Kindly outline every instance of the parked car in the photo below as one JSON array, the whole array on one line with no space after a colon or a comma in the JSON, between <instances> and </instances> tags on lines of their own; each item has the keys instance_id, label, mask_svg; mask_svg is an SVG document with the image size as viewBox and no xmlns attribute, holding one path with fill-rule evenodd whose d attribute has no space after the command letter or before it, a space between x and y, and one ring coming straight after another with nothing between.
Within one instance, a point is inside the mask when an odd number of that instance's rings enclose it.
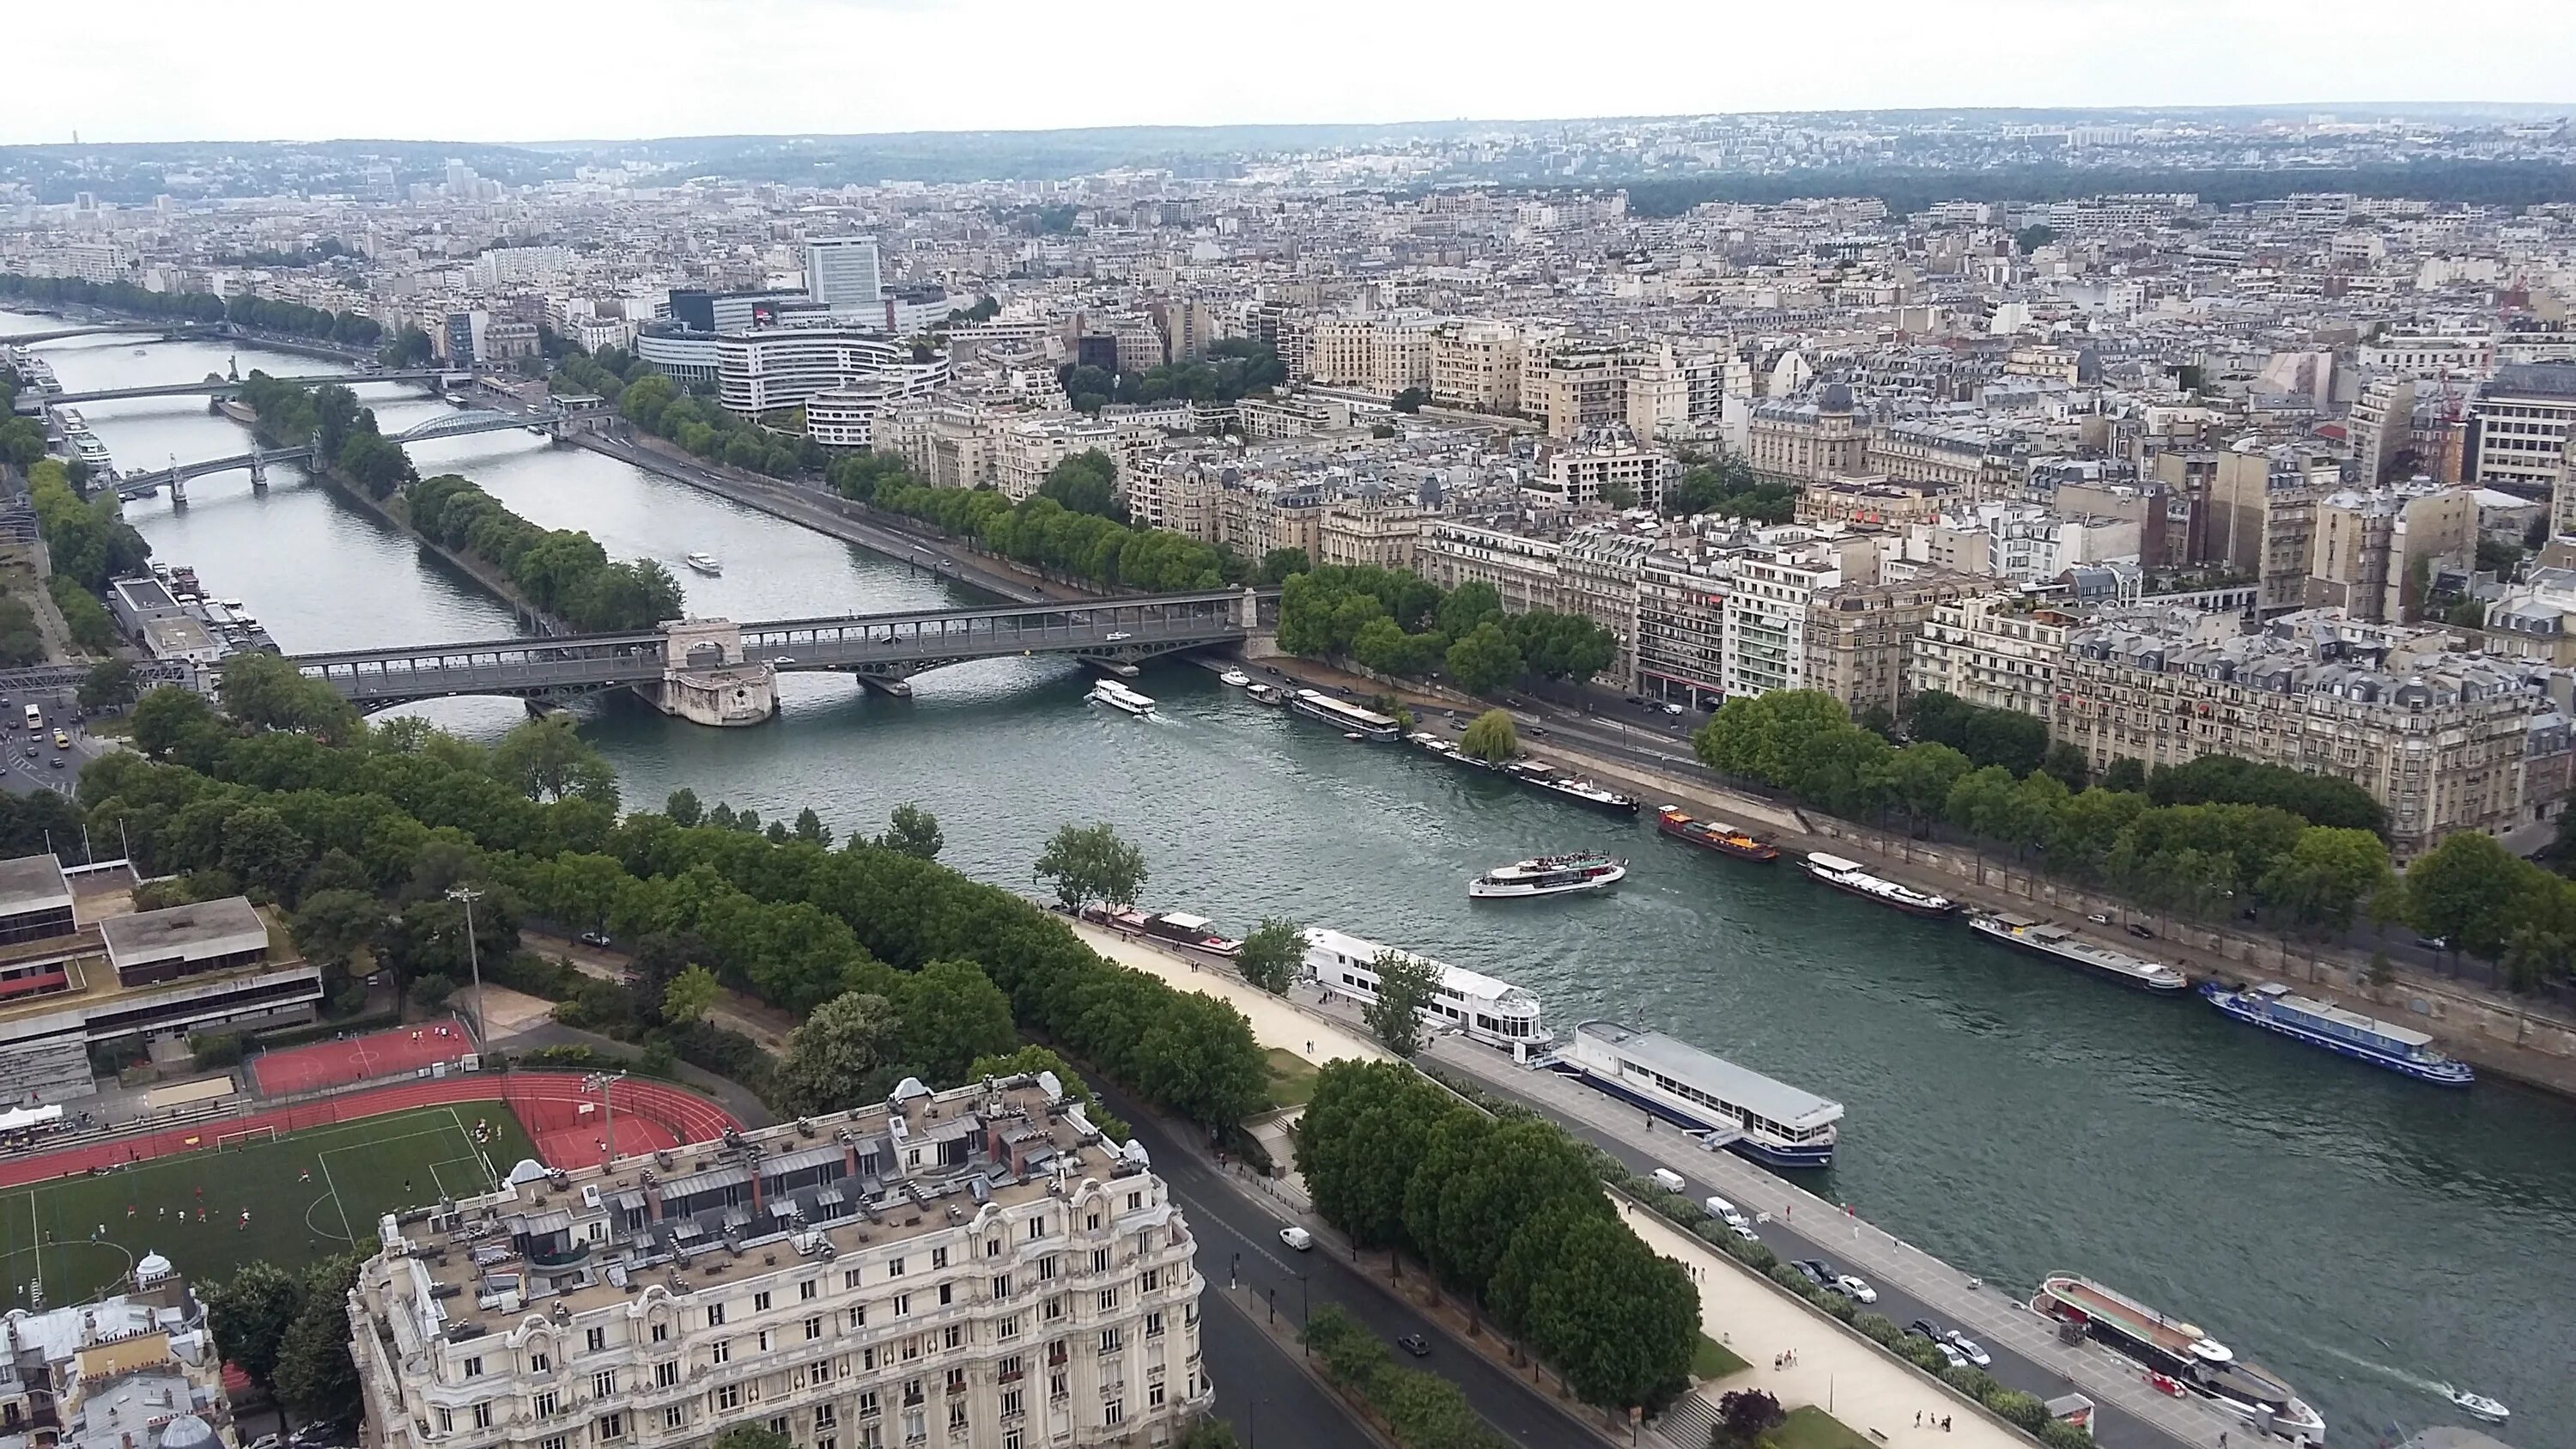
<instances>
[{"instance_id":1,"label":"parked car","mask_svg":"<svg viewBox=\"0 0 2576 1449\"><path fill-rule=\"evenodd\" d=\"M2133 936L2142 939L2156 939L2156 934L2151 928L2139 923L2131 923L2126 928L2127 932Z\"/></svg>"},{"instance_id":2,"label":"parked car","mask_svg":"<svg viewBox=\"0 0 2576 1449\"><path fill-rule=\"evenodd\" d=\"M1943 1355L1947 1361L1947 1366L1952 1369L1969 1367L1969 1360L1947 1341L1935 1340L1934 1345Z\"/></svg>"},{"instance_id":3,"label":"parked car","mask_svg":"<svg viewBox=\"0 0 2576 1449\"><path fill-rule=\"evenodd\" d=\"M581 932L577 939L580 944L602 949L609 948L613 943L612 938L607 933L596 930Z\"/></svg>"},{"instance_id":4,"label":"parked car","mask_svg":"<svg viewBox=\"0 0 2576 1449\"><path fill-rule=\"evenodd\" d=\"M2111 918L2107 913L2096 912L2085 915L2087 921L2095 924L2106 925L2111 924Z\"/></svg>"},{"instance_id":5,"label":"parked car","mask_svg":"<svg viewBox=\"0 0 2576 1449\"><path fill-rule=\"evenodd\" d=\"M1751 1225L1741 1220L1736 1220L1728 1224L1731 1231L1742 1240L1749 1242L1759 1242L1758 1235Z\"/></svg>"},{"instance_id":6,"label":"parked car","mask_svg":"<svg viewBox=\"0 0 2576 1449\"><path fill-rule=\"evenodd\" d=\"M1410 1355L1417 1357L1427 1357L1431 1351L1430 1344L1422 1334L1406 1334L1396 1340L1397 1345Z\"/></svg>"},{"instance_id":7,"label":"parked car","mask_svg":"<svg viewBox=\"0 0 2576 1449\"><path fill-rule=\"evenodd\" d=\"M1279 1235L1281 1242L1292 1250L1303 1252L1311 1250L1313 1246L1313 1236L1305 1229L1299 1226L1292 1225L1282 1229Z\"/></svg>"},{"instance_id":8,"label":"parked car","mask_svg":"<svg viewBox=\"0 0 2576 1449\"><path fill-rule=\"evenodd\" d=\"M1684 706L1677 703L1667 702L1662 707L1662 711L1668 716L1680 716L1686 713Z\"/></svg>"},{"instance_id":9,"label":"parked car","mask_svg":"<svg viewBox=\"0 0 2576 1449\"><path fill-rule=\"evenodd\" d=\"M1980 1367L1990 1366L1992 1360L1988 1352L1961 1331L1953 1330L1945 1340L1972 1363Z\"/></svg>"},{"instance_id":10,"label":"parked car","mask_svg":"<svg viewBox=\"0 0 2576 1449\"><path fill-rule=\"evenodd\" d=\"M1948 1332L1927 1318L1919 1318L1909 1323L1909 1330L1936 1341L1946 1341Z\"/></svg>"},{"instance_id":11,"label":"parked car","mask_svg":"<svg viewBox=\"0 0 2576 1449\"><path fill-rule=\"evenodd\" d=\"M1874 1304L1878 1296L1874 1288L1862 1278L1849 1274L1841 1274L1834 1281L1834 1286L1846 1296L1859 1303Z\"/></svg>"},{"instance_id":12,"label":"parked car","mask_svg":"<svg viewBox=\"0 0 2576 1449\"><path fill-rule=\"evenodd\" d=\"M1792 1260L1791 1266L1805 1277L1820 1290L1833 1287L1833 1277L1821 1260Z\"/></svg>"}]
</instances>

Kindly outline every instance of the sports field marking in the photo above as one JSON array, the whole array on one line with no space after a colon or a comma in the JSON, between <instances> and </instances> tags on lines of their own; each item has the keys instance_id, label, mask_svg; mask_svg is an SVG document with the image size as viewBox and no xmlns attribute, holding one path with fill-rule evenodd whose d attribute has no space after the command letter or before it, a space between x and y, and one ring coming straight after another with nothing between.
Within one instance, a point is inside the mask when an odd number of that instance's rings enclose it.
<instances>
[{"instance_id":1,"label":"sports field marking","mask_svg":"<svg viewBox=\"0 0 2576 1449\"><path fill-rule=\"evenodd\" d=\"M327 1160L329 1155L328 1151L317 1154L317 1161L321 1168L325 1179L328 1199L333 1205L342 1223L341 1241L355 1243L354 1234L346 1218L345 1207L342 1203L331 1175Z\"/></svg>"}]
</instances>

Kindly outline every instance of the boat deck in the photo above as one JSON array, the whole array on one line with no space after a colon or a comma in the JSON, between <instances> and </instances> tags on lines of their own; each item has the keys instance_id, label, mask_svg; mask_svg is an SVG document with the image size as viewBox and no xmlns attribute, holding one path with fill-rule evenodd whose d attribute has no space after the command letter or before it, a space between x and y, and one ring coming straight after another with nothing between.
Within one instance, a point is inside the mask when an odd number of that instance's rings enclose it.
<instances>
[{"instance_id":1,"label":"boat deck","mask_svg":"<svg viewBox=\"0 0 2576 1449\"><path fill-rule=\"evenodd\" d=\"M2193 1344L2204 1337L2163 1320L2144 1308L2110 1296L2075 1279L2050 1279L2043 1291L2084 1311L2090 1317L2113 1322L2171 1352L2188 1357Z\"/></svg>"}]
</instances>

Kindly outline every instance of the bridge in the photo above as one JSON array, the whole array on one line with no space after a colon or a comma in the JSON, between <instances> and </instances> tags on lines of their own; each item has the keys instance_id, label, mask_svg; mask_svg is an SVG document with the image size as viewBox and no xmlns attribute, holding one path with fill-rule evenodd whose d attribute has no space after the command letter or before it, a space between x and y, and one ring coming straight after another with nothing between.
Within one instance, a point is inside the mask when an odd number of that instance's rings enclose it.
<instances>
[{"instance_id":1,"label":"bridge","mask_svg":"<svg viewBox=\"0 0 2576 1449\"><path fill-rule=\"evenodd\" d=\"M195 478L235 471L249 471L254 490L265 490L267 467L280 462L309 462L315 450L312 444L283 448L267 448L148 471L132 471L122 475L115 489L120 500L149 496L168 486L175 504L186 503L185 483ZM510 415L482 409L440 414L390 436L393 442L404 444L533 426L547 428L551 436L556 431L542 415Z\"/></svg>"},{"instance_id":2,"label":"bridge","mask_svg":"<svg viewBox=\"0 0 2576 1449\"><path fill-rule=\"evenodd\" d=\"M19 346L91 335L112 334L144 334L162 338L197 335L213 330L214 325L182 321L166 322L136 321L101 321L0 337L0 344Z\"/></svg>"},{"instance_id":3,"label":"bridge","mask_svg":"<svg viewBox=\"0 0 2576 1449\"><path fill-rule=\"evenodd\" d=\"M1243 640L1275 621L1278 591L1232 588L1167 595L733 624L724 620L689 620L629 633L522 638L295 656L288 661L368 711L447 696L485 695L558 702L617 688L632 688L667 712L709 724L755 724L775 710L774 675L783 672L842 672L890 693L909 693L904 681L923 672L977 659L1058 654L1120 671L1162 654Z\"/></svg>"},{"instance_id":4,"label":"bridge","mask_svg":"<svg viewBox=\"0 0 2576 1449\"><path fill-rule=\"evenodd\" d=\"M232 396L247 384L240 378L211 378L199 381L71 392L20 392L15 401L16 412L35 415L47 406L174 395ZM470 381L470 374L434 368L277 377L275 381L312 387L333 384L353 386L382 383L422 383L436 386L451 378Z\"/></svg>"}]
</instances>

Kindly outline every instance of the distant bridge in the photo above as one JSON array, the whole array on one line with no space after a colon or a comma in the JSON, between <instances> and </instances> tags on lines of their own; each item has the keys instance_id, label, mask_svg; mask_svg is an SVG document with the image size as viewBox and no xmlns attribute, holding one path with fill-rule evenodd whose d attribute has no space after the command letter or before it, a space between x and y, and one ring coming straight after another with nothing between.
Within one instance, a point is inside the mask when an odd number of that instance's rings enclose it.
<instances>
[{"instance_id":1,"label":"distant bridge","mask_svg":"<svg viewBox=\"0 0 2576 1449\"><path fill-rule=\"evenodd\" d=\"M200 335L216 330L216 324L180 322L120 321L101 321L0 337L0 345L26 345L91 335L112 334L145 334L163 338Z\"/></svg>"},{"instance_id":2,"label":"distant bridge","mask_svg":"<svg viewBox=\"0 0 2576 1449\"><path fill-rule=\"evenodd\" d=\"M195 478L235 471L248 471L254 490L265 489L267 467L280 462L309 462L316 448L310 444L286 448L262 449L148 471L133 471L122 475L115 489L120 500L148 496L168 486L175 504L186 503L185 484ZM392 441L403 444L525 427L548 427L543 415L521 416L482 410L442 413L391 436Z\"/></svg>"},{"instance_id":3,"label":"distant bridge","mask_svg":"<svg viewBox=\"0 0 2576 1449\"><path fill-rule=\"evenodd\" d=\"M1232 588L1167 595L733 624L722 620L692 620L630 633L523 638L295 656L288 661L368 711L435 698L482 695L556 702L618 688L633 688L671 713L709 723L754 723L773 710L775 673L836 671L897 694L912 675L976 659L1059 654L1119 670L1160 655L1246 639L1275 619L1278 591Z\"/></svg>"},{"instance_id":4,"label":"distant bridge","mask_svg":"<svg viewBox=\"0 0 2576 1449\"><path fill-rule=\"evenodd\" d=\"M247 384L244 379L218 378L197 381L74 392L22 392L16 396L15 411L33 415L48 406L160 396L193 395L224 397L235 395ZM332 384L355 386L383 383L416 383L437 386L449 379L470 381L470 374L446 369L410 369L275 377L277 382L313 387Z\"/></svg>"}]
</instances>

